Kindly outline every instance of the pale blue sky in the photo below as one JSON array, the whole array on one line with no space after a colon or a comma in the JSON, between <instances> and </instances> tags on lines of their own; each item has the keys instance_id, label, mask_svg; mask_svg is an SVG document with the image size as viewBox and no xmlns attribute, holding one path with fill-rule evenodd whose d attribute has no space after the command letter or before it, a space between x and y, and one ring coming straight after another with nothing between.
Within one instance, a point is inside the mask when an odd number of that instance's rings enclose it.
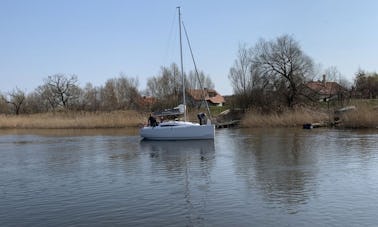
<instances>
[{"instance_id":1,"label":"pale blue sky","mask_svg":"<svg viewBox=\"0 0 378 227\"><path fill-rule=\"evenodd\" d=\"M217 90L224 95L232 94L232 88L228 78L229 69L233 65L240 42L253 46L259 38L272 39L285 34L292 35L300 44L303 51L324 68L335 66L344 77L352 81L354 74L359 68L369 71L378 71L378 0L320 0L316 1L304 0L258 0L219 0L215 1L193 0L137 0L133 1L119 0L0 0L0 92L7 92L17 87L29 93L43 83L43 78L57 73L76 74L82 87L89 81L95 86L103 85L106 80L119 76L121 72L130 77L138 77L141 89L145 88L147 78L158 75L162 65L168 65L175 60L178 64L178 51L176 6L181 5L183 20L187 27L198 67L211 77ZM184 56L189 61L185 65L186 72L192 68L188 56Z\"/></svg>"}]
</instances>

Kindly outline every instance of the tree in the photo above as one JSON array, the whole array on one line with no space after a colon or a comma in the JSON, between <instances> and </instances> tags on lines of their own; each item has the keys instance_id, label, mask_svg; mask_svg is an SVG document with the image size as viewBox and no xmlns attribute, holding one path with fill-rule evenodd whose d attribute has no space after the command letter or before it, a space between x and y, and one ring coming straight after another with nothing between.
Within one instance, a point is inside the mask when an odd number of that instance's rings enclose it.
<instances>
[{"instance_id":1,"label":"tree","mask_svg":"<svg viewBox=\"0 0 378 227\"><path fill-rule=\"evenodd\" d=\"M147 92L160 101L155 108L170 108L175 105L177 105L181 97L179 97L182 92L182 88L181 90L182 84L181 75L177 64L173 63L170 67L162 67L159 75L148 79L147 84Z\"/></svg>"},{"instance_id":2,"label":"tree","mask_svg":"<svg viewBox=\"0 0 378 227\"><path fill-rule=\"evenodd\" d=\"M110 79L106 81L105 86L100 89L101 105L101 109L103 110L110 111L118 108L118 101L116 95L115 87L115 83L114 79Z\"/></svg>"},{"instance_id":3,"label":"tree","mask_svg":"<svg viewBox=\"0 0 378 227\"><path fill-rule=\"evenodd\" d=\"M139 83L137 78L132 78L128 77L121 73L120 76L121 77L109 79L106 82L104 87L100 88L100 98L99 102L100 102L101 109L108 111L118 109L138 109L139 107L140 94L138 90L138 85ZM92 100L94 99L92 96Z\"/></svg>"},{"instance_id":4,"label":"tree","mask_svg":"<svg viewBox=\"0 0 378 227\"><path fill-rule=\"evenodd\" d=\"M214 85L210 77L205 75L203 71L200 71L197 76L195 72L194 71L190 71L186 82L186 88L193 89L201 89L201 85L202 87L203 88L214 89Z\"/></svg>"},{"instance_id":5,"label":"tree","mask_svg":"<svg viewBox=\"0 0 378 227\"><path fill-rule=\"evenodd\" d=\"M120 77L115 79L116 93L117 98L119 106L122 109L137 109L139 104L138 103L138 99L140 96L139 92L137 88L139 83L137 78L130 78L125 75L121 73Z\"/></svg>"},{"instance_id":6,"label":"tree","mask_svg":"<svg viewBox=\"0 0 378 227\"><path fill-rule=\"evenodd\" d=\"M61 107L65 109L70 107L70 105L75 103L79 97L80 90L77 84L78 80L76 75L71 75L68 77L63 74L56 74L47 77L44 81L44 84L37 89L39 94L46 100L52 109L54 109L57 107Z\"/></svg>"},{"instance_id":7,"label":"tree","mask_svg":"<svg viewBox=\"0 0 378 227\"><path fill-rule=\"evenodd\" d=\"M95 111L99 110L100 102L99 94L100 94L99 88L95 87L90 83L87 83L83 89L82 104L82 106L84 110Z\"/></svg>"},{"instance_id":8,"label":"tree","mask_svg":"<svg viewBox=\"0 0 378 227\"><path fill-rule=\"evenodd\" d=\"M238 55L237 53L237 58L234 62L234 64L230 69L228 77L231 82L233 89L235 97L235 104L244 109L246 109L252 105L256 100L252 95L253 91L253 76L251 72L251 49L247 48L247 44L239 44Z\"/></svg>"},{"instance_id":9,"label":"tree","mask_svg":"<svg viewBox=\"0 0 378 227\"><path fill-rule=\"evenodd\" d=\"M330 81L337 81L341 79L341 74L337 68L336 66L331 66L327 68L326 68L323 75L327 76L325 77L327 78L323 78L323 80Z\"/></svg>"},{"instance_id":10,"label":"tree","mask_svg":"<svg viewBox=\"0 0 378 227\"><path fill-rule=\"evenodd\" d=\"M270 41L260 40L252 50L251 65L251 72L256 78L260 78L265 84L269 83L269 87L275 94L276 92L278 98L282 98L288 107L293 107L294 104L300 93L300 89L306 78L310 77L313 71L313 61L305 54L304 54L299 45L290 35L285 35L280 37L275 40Z\"/></svg>"},{"instance_id":11,"label":"tree","mask_svg":"<svg viewBox=\"0 0 378 227\"><path fill-rule=\"evenodd\" d=\"M251 58L249 50L246 45L247 44L240 44L239 47L237 58L234 62L234 66L230 69L228 77L231 82L231 84L233 88L234 94L239 95L245 95L250 93L252 88L252 79L250 71L251 63Z\"/></svg>"},{"instance_id":12,"label":"tree","mask_svg":"<svg viewBox=\"0 0 378 227\"><path fill-rule=\"evenodd\" d=\"M26 113L38 113L48 111L48 106L46 106L42 97L37 91L33 91L27 95L25 100L25 104L24 108Z\"/></svg>"},{"instance_id":13,"label":"tree","mask_svg":"<svg viewBox=\"0 0 378 227\"><path fill-rule=\"evenodd\" d=\"M231 68L228 76L230 80L239 106L247 108L253 105L263 109L271 109L275 106L280 106L284 104L289 107L293 107L302 91L303 83L312 75L314 68L312 60L306 55L302 51L298 43L290 36L285 35L269 41L261 39L253 48L248 48L245 44L239 45L239 49L237 58Z\"/></svg>"},{"instance_id":14,"label":"tree","mask_svg":"<svg viewBox=\"0 0 378 227\"><path fill-rule=\"evenodd\" d=\"M25 100L25 92L17 88L12 91L8 93L9 99L7 99L3 96L4 101L7 103L12 105L15 113L17 115L19 115L21 108L22 107Z\"/></svg>"},{"instance_id":15,"label":"tree","mask_svg":"<svg viewBox=\"0 0 378 227\"><path fill-rule=\"evenodd\" d=\"M365 98L369 99L376 98L378 97L378 73L374 72L372 73L366 72L360 69L359 69L357 73L356 72L355 83L355 87L356 91L359 95L361 98Z\"/></svg>"},{"instance_id":16,"label":"tree","mask_svg":"<svg viewBox=\"0 0 378 227\"><path fill-rule=\"evenodd\" d=\"M8 103L6 101L8 100L4 97L6 96L0 93L0 113L7 113L9 112Z\"/></svg>"}]
</instances>

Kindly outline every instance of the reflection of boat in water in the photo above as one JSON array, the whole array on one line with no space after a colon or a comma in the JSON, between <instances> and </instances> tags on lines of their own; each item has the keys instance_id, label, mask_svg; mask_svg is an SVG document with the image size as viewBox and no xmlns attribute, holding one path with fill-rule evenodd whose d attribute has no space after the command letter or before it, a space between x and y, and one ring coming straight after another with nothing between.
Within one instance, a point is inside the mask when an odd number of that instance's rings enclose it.
<instances>
[{"instance_id":1,"label":"reflection of boat in water","mask_svg":"<svg viewBox=\"0 0 378 227\"><path fill-rule=\"evenodd\" d=\"M198 224L198 206L205 207L208 195L208 189L210 186L210 180L211 170L214 165L215 155L215 151L214 140L191 140L169 141L162 141L140 140L140 150L149 154L150 158L151 168L156 171L166 171L168 176L175 181L175 190L186 198L182 201L185 205L183 212L185 212L191 224L196 223Z\"/></svg>"},{"instance_id":2,"label":"reflection of boat in water","mask_svg":"<svg viewBox=\"0 0 378 227\"><path fill-rule=\"evenodd\" d=\"M187 161L188 159L197 157L199 159L203 161L212 160L214 157L215 149L213 140L202 140L180 141L161 141L141 140L140 145L140 150L144 152L148 152L152 158L159 158L163 160L169 160L174 163L181 165L182 163Z\"/></svg>"},{"instance_id":3,"label":"reflection of boat in water","mask_svg":"<svg viewBox=\"0 0 378 227\"><path fill-rule=\"evenodd\" d=\"M174 152L178 153L185 152L195 152L197 151L205 153L215 152L214 141L215 140L189 140L167 141L157 141L145 140L141 140L140 145L143 150L157 152L170 152L174 153Z\"/></svg>"}]
</instances>

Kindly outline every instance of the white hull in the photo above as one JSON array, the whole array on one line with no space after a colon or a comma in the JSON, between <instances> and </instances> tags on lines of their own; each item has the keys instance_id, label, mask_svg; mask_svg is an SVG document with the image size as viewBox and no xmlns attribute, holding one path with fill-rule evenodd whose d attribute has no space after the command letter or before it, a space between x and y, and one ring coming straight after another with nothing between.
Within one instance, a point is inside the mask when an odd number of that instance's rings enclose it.
<instances>
[{"instance_id":1,"label":"white hull","mask_svg":"<svg viewBox=\"0 0 378 227\"><path fill-rule=\"evenodd\" d=\"M164 122L159 125L154 127L146 126L140 129L140 134L144 139L151 140L188 140L209 139L214 139L215 129L214 125L209 124L207 125L202 125L195 123L180 121L167 121L169 122Z\"/></svg>"}]
</instances>

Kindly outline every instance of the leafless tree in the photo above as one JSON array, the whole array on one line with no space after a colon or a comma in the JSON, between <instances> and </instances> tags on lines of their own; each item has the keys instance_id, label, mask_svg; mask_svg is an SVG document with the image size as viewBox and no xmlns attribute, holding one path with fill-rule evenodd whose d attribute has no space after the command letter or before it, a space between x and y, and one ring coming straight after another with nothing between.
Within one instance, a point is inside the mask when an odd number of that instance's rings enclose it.
<instances>
[{"instance_id":1,"label":"leafless tree","mask_svg":"<svg viewBox=\"0 0 378 227\"><path fill-rule=\"evenodd\" d=\"M37 89L40 95L45 99L52 109L55 109L56 107L69 108L70 104L74 104L78 99L80 90L77 84L78 80L76 75L71 75L68 77L63 74L56 74L47 77L44 81L44 84Z\"/></svg>"},{"instance_id":2,"label":"leafless tree","mask_svg":"<svg viewBox=\"0 0 378 227\"><path fill-rule=\"evenodd\" d=\"M252 88L252 78L250 69L251 65L251 61L250 50L248 49L246 44L240 44L237 56L237 58L234 63L233 67L231 67L228 77L231 82L231 84L233 88L234 94L239 95L246 95L250 93Z\"/></svg>"},{"instance_id":3,"label":"leafless tree","mask_svg":"<svg viewBox=\"0 0 378 227\"><path fill-rule=\"evenodd\" d=\"M108 111L118 109L138 109L139 105L140 94L138 90L138 85L139 83L137 78L131 78L121 73L120 77L116 78L108 79L105 84L105 86L100 89L100 104L101 108Z\"/></svg>"},{"instance_id":4,"label":"leafless tree","mask_svg":"<svg viewBox=\"0 0 378 227\"><path fill-rule=\"evenodd\" d=\"M81 98L82 106L83 109L86 110L91 111L95 111L99 110L100 104L100 93L99 88L95 87L90 83L87 83L83 89L83 94Z\"/></svg>"},{"instance_id":5,"label":"leafless tree","mask_svg":"<svg viewBox=\"0 0 378 227\"><path fill-rule=\"evenodd\" d=\"M132 78L128 77L122 73L121 73L120 77L116 78L115 80L116 90L116 94L119 106L122 109L137 109L138 107L138 99L140 96L138 89L139 82L137 78Z\"/></svg>"},{"instance_id":6,"label":"leafless tree","mask_svg":"<svg viewBox=\"0 0 378 227\"><path fill-rule=\"evenodd\" d=\"M9 99L6 99L3 95L2 97L6 103L10 104L13 108L16 115L19 115L22 105L23 106L25 99L25 92L21 90L18 88L17 88L12 91L8 93Z\"/></svg>"},{"instance_id":7,"label":"leafless tree","mask_svg":"<svg viewBox=\"0 0 378 227\"><path fill-rule=\"evenodd\" d=\"M214 89L214 84L209 76L206 76L203 71L200 71L197 76L195 72L194 71L190 71L188 75L186 83L186 87L192 89L201 89L201 85L202 87L203 88Z\"/></svg>"},{"instance_id":8,"label":"leafless tree","mask_svg":"<svg viewBox=\"0 0 378 227\"><path fill-rule=\"evenodd\" d=\"M114 79L110 79L106 81L105 86L100 89L101 104L100 105L102 110L110 111L118 108L118 104L115 87L115 83Z\"/></svg>"},{"instance_id":9,"label":"leafless tree","mask_svg":"<svg viewBox=\"0 0 378 227\"><path fill-rule=\"evenodd\" d=\"M180 94L182 94L182 88L181 90L182 81L180 73L177 64L173 63L170 67L162 67L159 75L148 79L147 84L147 89L149 94L161 101L157 104L156 108L168 108L178 104L179 100L181 100Z\"/></svg>"},{"instance_id":10,"label":"leafless tree","mask_svg":"<svg viewBox=\"0 0 378 227\"><path fill-rule=\"evenodd\" d=\"M50 106L46 106L42 97L37 91L34 91L26 95L25 104L24 108L26 113L38 113L45 112L49 110L48 107Z\"/></svg>"},{"instance_id":11,"label":"leafless tree","mask_svg":"<svg viewBox=\"0 0 378 227\"><path fill-rule=\"evenodd\" d=\"M263 79L263 81L268 81L278 98L282 97L288 107L292 107L300 93L300 89L306 78L311 76L313 69L313 62L311 58L304 54L299 45L290 35L286 35L279 37L275 40L270 41L260 40L252 50L251 69L252 74Z\"/></svg>"},{"instance_id":12,"label":"leafless tree","mask_svg":"<svg viewBox=\"0 0 378 227\"><path fill-rule=\"evenodd\" d=\"M55 96L53 92L50 88L48 84L42 84L44 85L40 85L36 90L36 91L41 98L42 98L42 102L45 110L48 111L53 110L53 111L59 106L59 102L57 101Z\"/></svg>"}]
</instances>

